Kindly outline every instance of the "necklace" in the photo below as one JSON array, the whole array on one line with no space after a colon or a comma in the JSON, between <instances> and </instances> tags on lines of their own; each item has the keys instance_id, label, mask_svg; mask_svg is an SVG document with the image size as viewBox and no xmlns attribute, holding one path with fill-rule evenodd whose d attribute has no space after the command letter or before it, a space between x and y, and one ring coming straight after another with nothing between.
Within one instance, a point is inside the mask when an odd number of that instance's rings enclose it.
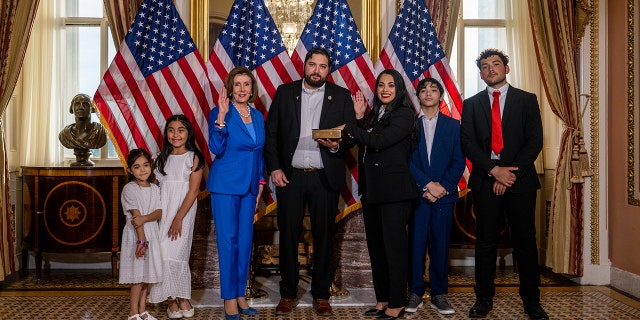
<instances>
[{"instance_id":1,"label":"necklace","mask_svg":"<svg viewBox=\"0 0 640 320\"><path fill-rule=\"evenodd\" d=\"M247 104L247 114L245 115L244 116L238 107L234 105L234 106L240 115L241 117L245 118L249 118L251 115L250 110L250 108Z\"/></svg>"}]
</instances>

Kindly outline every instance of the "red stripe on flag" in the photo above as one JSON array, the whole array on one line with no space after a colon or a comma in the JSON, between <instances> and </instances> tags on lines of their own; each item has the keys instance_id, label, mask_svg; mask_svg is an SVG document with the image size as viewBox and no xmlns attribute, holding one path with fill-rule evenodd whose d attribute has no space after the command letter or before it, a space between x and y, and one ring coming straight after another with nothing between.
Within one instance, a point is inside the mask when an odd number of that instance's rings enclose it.
<instances>
[{"instance_id":1,"label":"red stripe on flag","mask_svg":"<svg viewBox=\"0 0 640 320\"><path fill-rule=\"evenodd\" d=\"M348 68L348 64L336 71L342 76L344 82L347 86L347 89L352 93L350 94L354 95L359 91L361 91L359 86L357 82Z\"/></svg>"},{"instance_id":2,"label":"red stripe on flag","mask_svg":"<svg viewBox=\"0 0 640 320\"><path fill-rule=\"evenodd\" d=\"M302 58L297 51L294 51L293 55L291 56L291 60L293 64L293 65L298 72L301 78L304 76L304 62L302 59Z\"/></svg>"},{"instance_id":3,"label":"red stripe on flag","mask_svg":"<svg viewBox=\"0 0 640 320\"><path fill-rule=\"evenodd\" d=\"M379 61L385 69L391 68L393 67L388 54L386 50L384 49L380 52Z\"/></svg>"},{"instance_id":4,"label":"red stripe on flag","mask_svg":"<svg viewBox=\"0 0 640 320\"><path fill-rule=\"evenodd\" d=\"M294 81L291 77L288 71L278 56L277 56L270 60L270 61L273 67L276 72L278 77L280 78L282 83L288 83ZM269 92L269 96L272 97L275 95L275 89L273 92Z\"/></svg>"},{"instance_id":5,"label":"red stripe on flag","mask_svg":"<svg viewBox=\"0 0 640 320\"><path fill-rule=\"evenodd\" d=\"M223 84L228 74L229 70L226 69L222 63L222 62L218 57L216 53L212 51L211 55L209 60L211 64L215 71L222 80ZM212 91L213 95L213 101L216 105L219 97L219 92L215 89Z\"/></svg>"},{"instance_id":6,"label":"red stripe on flag","mask_svg":"<svg viewBox=\"0 0 640 320\"><path fill-rule=\"evenodd\" d=\"M128 149L126 141L123 134L118 125L111 110L107 104L104 100L101 95L94 95L94 101L99 108L101 114L104 118L111 132L114 139L116 140L115 143L121 154L125 155L128 154ZM101 108L103 105L106 109ZM121 149L126 148L126 151Z\"/></svg>"},{"instance_id":7,"label":"red stripe on flag","mask_svg":"<svg viewBox=\"0 0 640 320\"><path fill-rule=\"evenodd\" d=\"M361 56L360 56L354 60L357 65L360 72L363 78L367 80L367 83L373 92L375 92L375 81L376 77L373 72L373 69L368 65L366 60L364 58L362 54Z\"/></svg>"},{"instance_id":8,"label":"red stripe on flag","mask_svg":"<svg viewBox=\"0 0 640 320\"><path fill-rule=\"evenodd\" d=\"M127 59L119 52L113 60L119 71L121 76L125 82L121 84L128 87L136 106L137 106L147 125L149 130L156 139L157 146L161 146L162 136L162 130L154 118L149 106L144 98L145 95L141 92L139 87L136 81L129 80L136 78L127 63ZM121 95L117 98L114 96L115 101L127 101ZM128 56L133 65L137 66L133 57ZM137 123L132 124L134 125L129 124L129 127L134 127L138 129ZM144 147L145 145L147 150L151 150L145 140ZM130 111L131 106L126 103L127 111ZM137 147L141 147L138 141L136 140ZM127 156L128 150L122 154ZM140 136L140 134L136 134L135 136ZM158 136L161 139L158 141ZM131 52L127 50L126 52Z\"/></svg>"},{"instance_id":9,"label":"red stripe on flag","mask_svg":"<svg viewBox=\"0 0 640 320\"><path fill-rule=\"evenodd\" d=\"M177 80L171 72L170 68L162 68L160 71L168 88L172 91L173 95L177 102L178 106L184 115L191 121L194 132L194 137L204 156L207 163L211 162L208 150L208 146L204 137L203 128L200 127L195 115L188 100L185 95L185 90L183 90ZM186 72L187 70L191 70L188 64L186 68L180 68L182 72ZM177 62L178 62L186 58L180 58ZM207 135L208 133L208 127L207 129Z\"/></svg>"},{"instance_id":10,"label":"red stripe on flag","mask_svg":"<svg viewBox=\"0 0 640 320\"><path fill-rule=\"evenodd\" d=\"M149 148L142 136L135 122L135 120L126 103L117 103L118 108L121 112L127 126L131 131L132 136L136 145L140 147L144 147L148 150ZM111 73L107 72L104 78L104 82L111 94L115 101L127 101L122 95L115 81L112 77ZM128 149L128 145L126 143L122 146L127 146ZM127 152L122 154L129 154L127 149ZM119 124L117 127L119 128Z\"/></svg>"},{"instance_id":11,"label":"red stripe on flag","mask_svg":"<svg viewBox=\"0 0 640 320\"><path fill-rule=\"evenodd\" d=\"M434 66L442 79L443 85L450 95L453 100L452 103L461 115L462 112L462 100L459 93L455 83L450 76L442 62L442 60L440 60L434 64Z\"/></svg>"},{"instance_id":12,"label":"red stripe on flag","mask_svg":"<svg viewBox=\"0 0 640 320\"><path fill-rule=\"evenodd\" d=\"M273 97L275 93L276 89L271 80L271 78L264 68L263 65L259 65L261 66L256 67L254 71L256 74L259 81L262 85L264 89L267 93L269 97Z\"/></svg>"}]
</instances>

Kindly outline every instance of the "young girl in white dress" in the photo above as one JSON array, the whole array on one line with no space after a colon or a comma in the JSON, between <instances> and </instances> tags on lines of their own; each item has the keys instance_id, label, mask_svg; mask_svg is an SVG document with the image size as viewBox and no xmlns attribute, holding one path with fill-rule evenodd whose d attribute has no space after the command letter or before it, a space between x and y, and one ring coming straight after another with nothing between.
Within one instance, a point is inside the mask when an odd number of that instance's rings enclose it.
<instances>
[{"instance_id":1,"label":"young girl in white dress","mask_svg":"<svg viewBox=\"0 0 640 320\"><path fill-rule=\"evenodd\" d=\"M121 201L126 220L122 235L120 258L119 283L124 284L132 284L130 294L130 310L128 320L152 320L156 319L145 310L147 295L148 284L160 282L162 278L162 265L158 233L159 228L156 221L160 218L162 213L159 187L153 183L153 163L148 152L143 149L134 149L127 155L127 171L130 182L122 189Z\"/></svg>"},{"instance_id":2,"label":"young girl in white dress","mask_svg":"<svg viewBox=\"0 0 640 320\"><path fill-rule=\"evenodd\" d=\"M196 145L193 126L187 117L183 115L174 115L167 120L164 132L163 148L156 160L155 174L160 186L162 201L162 216L160 220L160 246L162 255L164 276L162 282L155 284L151 287L150 302L159 303L168 300L167 314L170 319L189 318L194 316L194 309L189 300L191 296L191 274L189 266L189 260L192 243L197 204L196 200L204 170L205 161L203 155Z\"/></svg>"}]
</instances>

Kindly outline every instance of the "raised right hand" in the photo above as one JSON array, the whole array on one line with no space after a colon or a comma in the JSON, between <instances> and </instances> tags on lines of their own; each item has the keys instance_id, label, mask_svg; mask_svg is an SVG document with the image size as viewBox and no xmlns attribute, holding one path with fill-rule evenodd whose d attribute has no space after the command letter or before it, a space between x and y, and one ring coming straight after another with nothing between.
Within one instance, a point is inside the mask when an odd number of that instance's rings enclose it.
<instances>
[{"instance_id":1,"label":"raised right hand","mask_svg":"<svg viewBox=\"0 0 640 320\"><path fill-rule=\"evenodd\" d=\"M221 90L218 100L219 114L221 114L226 115L226 114L229 110L229 99L227 91L225 87L224 86Z\"/></svg>"},{"instance_id":2,"label":"raised right hand","mask_svg":"<svg viewBox=\"0 0 640 320\"><path fill-rule=\"evenodd\" d=\"M356 115L356 119L362 119L364 116L367 109L367 104L363 94L361 91L358 91L354 97L353 99L354 105L354 110Z\"/></svg>"}]
</instances>

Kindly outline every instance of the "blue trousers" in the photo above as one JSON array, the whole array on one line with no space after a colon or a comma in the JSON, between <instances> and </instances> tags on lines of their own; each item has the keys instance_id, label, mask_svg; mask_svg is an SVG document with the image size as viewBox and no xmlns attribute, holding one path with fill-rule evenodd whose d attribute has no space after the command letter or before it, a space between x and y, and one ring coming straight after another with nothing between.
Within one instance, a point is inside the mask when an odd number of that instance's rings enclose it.
<instances>
[{"instance_id":1,"label":"blue trousers","mask_svg":"<svg viewBox=\"0 0 640 320\"><path fill-rule=\"evenodd\" d=\"M256 202L256 196L249 192L242 196L211 193L211 200L214 223L215 223L218 252L220 275L221 297L226 300L244 297L246 288L252 248L253 225Z\"/></svg>"},{"instance_id":2,"label":"blue trousers","mask_svg":"<svg viewBox=\"0 0 640 320\"><path fill-rule=\"evenodd\" d=\"M424 278L426 253L428 248L430 258L429 269L430 295L434 296L448 293L448 257L452 222L454 203L431 203L424 199L420 199L419 204L415 211L410 222L409 230L410 264L409 288L411 293L421 296L425 293L426 289Z\"/></svg>"}]
</instances>

